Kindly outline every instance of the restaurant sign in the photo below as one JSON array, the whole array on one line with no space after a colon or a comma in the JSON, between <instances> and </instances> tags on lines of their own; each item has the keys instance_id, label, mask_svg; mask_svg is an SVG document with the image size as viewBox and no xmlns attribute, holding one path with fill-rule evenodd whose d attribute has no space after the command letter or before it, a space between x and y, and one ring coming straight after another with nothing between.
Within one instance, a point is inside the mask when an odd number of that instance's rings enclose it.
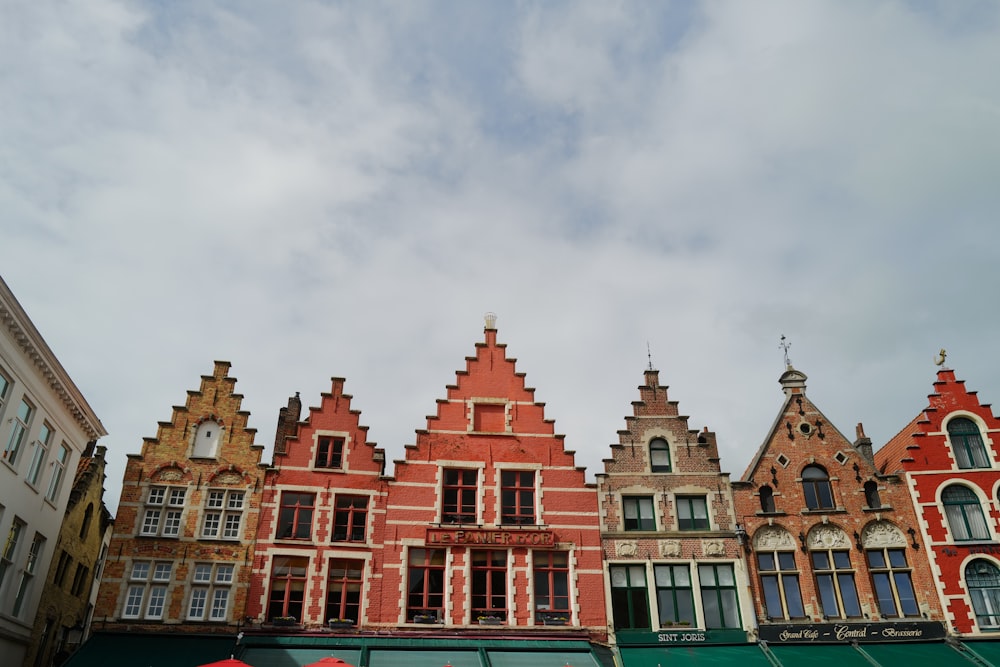
<instances>
[{"instance_id":1,"label":"restaurant sign","mask_svg":"<svg viewBox=\"0 0 1000 667\"><path fill-rule=\"evenodd\" d=\"M538 548L553 548L555 544L555 536L553 531L545 530L465 529L428 528L426 535L426 546L478 546L509 547L524 546Z\"/></svg>"},{"instance_id":2,"label":"restaurant sign","mask_svg":"<svg viewBox=\"0 0 1000 667\"><path fill-rule=\"evenodd\" d=\"M758 632L759 639L773 644L799 644L845 642L904 642L941 640L945 638L945 629L943 623L932 621L916 621L918 622L854 623L826 623L802 625L785 624L779 625L760 625Z\"/></svg>"},{"instance_id":3,"label":"restaurant sign","mask_svg":"<svg viewBox=\"0 0 1000 667\"><path fill-rule=\"evenodd\" d=\"M654 632L633 631L621 630L617 631L616 638L618 644L624 646L661 646L684 645L723 644L734 644L747 643L747 633L742 630L708 630L685 628L668 627Z\"/></svg>"}]
</instances>

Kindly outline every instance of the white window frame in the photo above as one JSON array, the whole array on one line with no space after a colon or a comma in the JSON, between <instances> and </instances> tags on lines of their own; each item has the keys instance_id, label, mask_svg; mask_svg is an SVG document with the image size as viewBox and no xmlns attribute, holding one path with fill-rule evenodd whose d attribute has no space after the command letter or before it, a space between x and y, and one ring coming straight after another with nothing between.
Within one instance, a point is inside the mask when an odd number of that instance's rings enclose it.
<instances>
[{"instance_id":1,"label":"white window frame","mask_svg":"<svg viewBox=\"0 0 1000 667\"><path fill-rule=\"evenodd\" d=\"M183 523L183 509L187 491L187 486L171 486L157 485L149 488L140 526L139 535L147 537L162 537L175 538L180 536Z\"/></svg>"},{"instance_id":2,"label":"white window frame","mask_svg":"<svg viewBox=\"0 0 1000 667\"><path fill-rule=\"evenodd\" d=\"M203 539L239 540L241 532L243 515L246 504L246 492L242 489L210 489L206 495L206 503L202 521L201 533Z\"/></svg>"},{"instance_id":3,"label":"white window frame","mask_svg":"<svg viewBox=\"0 0 1000 667\"><path fill-rule=\"evenodd\" d=\"M235 579L235 565L231 563L195 563L193 570L186 619L192 621L227 622L232 589Z\"/></svg>"}]
</instances>

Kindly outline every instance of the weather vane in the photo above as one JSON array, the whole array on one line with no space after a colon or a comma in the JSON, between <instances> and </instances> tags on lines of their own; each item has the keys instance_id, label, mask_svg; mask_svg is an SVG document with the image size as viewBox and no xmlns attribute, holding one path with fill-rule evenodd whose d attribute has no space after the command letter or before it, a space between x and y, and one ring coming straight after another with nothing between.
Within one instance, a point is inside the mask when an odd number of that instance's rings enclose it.
<instances>
[{"instance_id":1,"label":"weather vane","mask_svg":"<svg viewBox=\"0 0 1000 667\"><path fill-rule=\"evenodd\" d=\"M943 347L939 352L935 360L935 364L940 367L944 365L947 354L946 350Z\"/></svg>"},{"instance_id":2,"label":"weather vane","mask_svg":"<svg viewBox=\"0 0 1000 667\"><path fill-rule=\"evenodd\" d=\"M651 357L651 350L649 342L647 340L647 346L648 366L648 370L654 370Z\"/></svg>"},{"instance_id":3,"label":"weather vane","mask_svg":"<svg viewBox=\"0 0 1000 667\"><path fill-rule=\"evenodd\" d=\"M784 361L786 368L791 366L790 360L788 355L788 351L792 344L787 340L785 335L781 335L779 344L779 348L783 349Z\"/></svg>"}]
</instances>

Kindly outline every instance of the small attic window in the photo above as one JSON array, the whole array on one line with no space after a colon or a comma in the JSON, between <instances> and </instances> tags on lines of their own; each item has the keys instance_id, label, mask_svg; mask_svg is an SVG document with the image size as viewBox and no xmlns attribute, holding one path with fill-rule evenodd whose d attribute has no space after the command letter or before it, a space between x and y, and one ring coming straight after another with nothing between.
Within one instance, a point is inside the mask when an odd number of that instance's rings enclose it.
<instances>
[{"instance_id":1,"label":"small attic window","mask_svg":"<svg viewBox=\"0 0 1000 667\"><path fill-rule=\"evenodd\" d=\"M199 458L216 458L222 429L222 425L213 420L207 420L199 425L195 434L192 452L192 457Z\"/></svg>"},{"instance_id":2,"label":"small attic window","mask_svg":"<svg viewBox=\"0 0 1000 667\"><path fill-rule=\"evenodd\" d=\"M807 422L803 422L799 425L799 429L801 433L808 436L812 433L812 426Z\"/></svg>"},{"instance_id":3,"label":"small attic window","mask_svg":"<svg viewBox=\"0 0 1000 667\"><path fill-rule=\"evenodd\" d=\"M779 454L776 458L777 463L783 467L787 467L790 461L784 454Z\"/></svg>"},{"instance_id":4,"label":"small attic window","mask_svg":"<svg viewBox=\"0 0 1000 667\"><path fill-rule=\"evenodd\" d=\"M848 456L839 450L834 457L836 461L842 465L846 464L848 460Z\"/></svg>"},{"instance_id":5,"label":"small attic window","mask_svg":"<svg viewBox=\"0 0 1000 667\"><path fill-rule=\"evenodd\" d=\"M506 406L502 403L476 403L473 407L473 430L477 432L505 432L506 428L505 411Z\"/></svg>"}]
</instances>

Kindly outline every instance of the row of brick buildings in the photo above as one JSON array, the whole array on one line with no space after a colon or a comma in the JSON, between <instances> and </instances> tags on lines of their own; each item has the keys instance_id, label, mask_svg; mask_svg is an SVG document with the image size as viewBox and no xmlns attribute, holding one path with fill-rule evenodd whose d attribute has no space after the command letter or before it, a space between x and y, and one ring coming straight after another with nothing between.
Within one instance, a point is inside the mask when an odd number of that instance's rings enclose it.
<instances>
[{"instance_id":1,"label":"row of brick buildings","mask_svg":"<svg viewBox=\"0 0 1000 667\"><path fill-rule=\"evenodd\" d=\"M107 663L109 647L157 656L151 665L184 665L185 645L204 662L233 653L252 665L304 665L324 654L372 667L400 661L428 665L694 664L708 654L756 664L797 664L806 645L823 645L827 655L847 664L890 664L905 647L944 664L989 663L990 633L1000 629L1000 451L992 442L1000 422L948 369L940 368L928 406L877 454L859 423L852 442L806 396L806 376L789 365L779 381L785 397L772 427L740 480L722 471L715 433L691 428L653 369L645 370L637 398L595 482L590 483L497 337L494 322L488 318L484 338L390 472L382 449L372 445L340 377L304 415L298 394L280 411L272 463L264 463L227 363L221 362L128 461L118 513L93 617L94 638L70 662L75 667Z\"/></svg>"}]
</instances>

